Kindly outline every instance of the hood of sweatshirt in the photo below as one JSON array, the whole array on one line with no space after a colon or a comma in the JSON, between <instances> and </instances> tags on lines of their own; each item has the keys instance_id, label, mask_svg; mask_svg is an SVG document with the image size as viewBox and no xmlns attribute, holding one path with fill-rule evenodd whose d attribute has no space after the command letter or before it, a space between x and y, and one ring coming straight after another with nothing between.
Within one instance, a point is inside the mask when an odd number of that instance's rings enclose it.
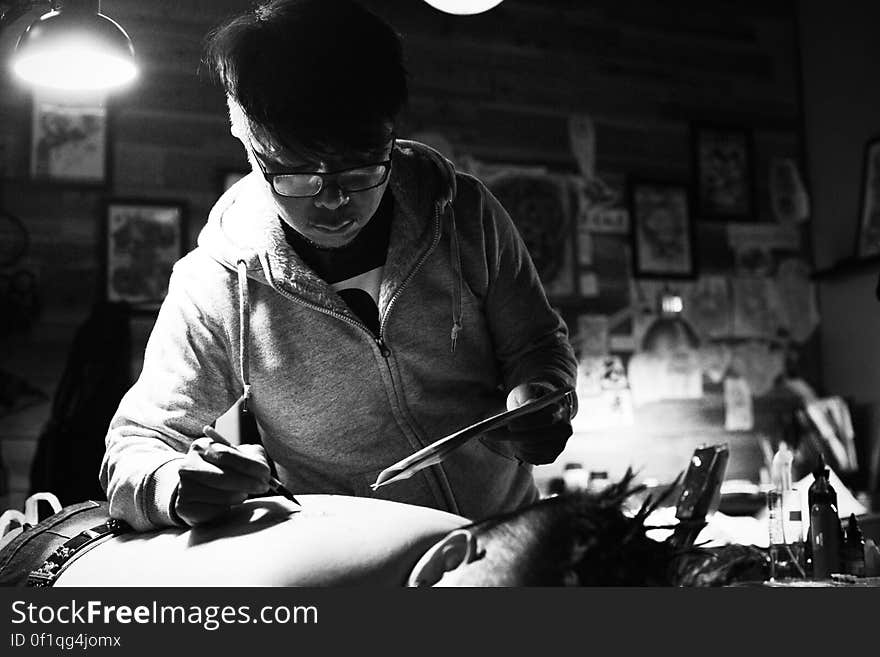
<instances>
[{"instance_id":1,"label":"hood of sweatshirt","mask_svg":"<svg viewBox=\"0 0 880 657\"><path fill-rule=\"evenodd\" d=\"M262 176L252 172L227 190L211 210L207 224L198 236L198 245L220 263L234 272L243 261L249 278L275 288L280 288L331 308L343 302L334 295L328 299L329 287L310 270L287 243L276 209L266 193ZM417 259L424 241L429 241L435 230L433 218L450 207L456 193L455 171L452 163L435 150L417 141L397 140L394 148L389 186L397 207L393 221L385 277L391 279L410 268Z\"/></svg>"},{"instance_id":2,"label":"hood of sweatshirt","mask_svg":"<svg viewBox=\"0 0 880 657\"><path fill-rule=\"evenodd\" d=\"M324 310L359 321L332 288L308 267L287 242L275 206L266 193L262 176L252 172L231 187L216 203L198 239L198 245L212 258L239 276L240 337L239 342L245 398L249 396L248 357L249 279L268 286L280 292L296 296ZM460 254L452 202L456 194L455 166L435 149L415 141L397 140L393 152L389 188L396 202L379 300L380 309L387 307L392 296L422 257L436 245L443 230L448 231L451 244L450 266L452 273L451 348L453 352L462 323L462 280Z\"/></svg>"}]
</instances>

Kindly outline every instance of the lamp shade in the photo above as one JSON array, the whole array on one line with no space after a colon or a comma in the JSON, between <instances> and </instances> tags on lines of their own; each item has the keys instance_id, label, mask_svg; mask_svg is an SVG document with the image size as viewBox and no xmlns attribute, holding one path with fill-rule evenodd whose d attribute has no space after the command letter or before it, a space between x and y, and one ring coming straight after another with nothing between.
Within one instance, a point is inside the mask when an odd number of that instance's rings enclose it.
<instances>
[{"instance_id":1,"label":"lamp shade","mask_svg":"<svg viewBox=\"0 0 880 657\"><path fill-rule=\"evenodd\" d=\"M118 87L132 80L137 74L134 58L134 50L130 39L122 27L110 18L94 11L64 10L48 12L32 23L19 38L13 60L13 69L20 78L33 85L68 90L94 90Z\"/></svg>"}]
</instances>

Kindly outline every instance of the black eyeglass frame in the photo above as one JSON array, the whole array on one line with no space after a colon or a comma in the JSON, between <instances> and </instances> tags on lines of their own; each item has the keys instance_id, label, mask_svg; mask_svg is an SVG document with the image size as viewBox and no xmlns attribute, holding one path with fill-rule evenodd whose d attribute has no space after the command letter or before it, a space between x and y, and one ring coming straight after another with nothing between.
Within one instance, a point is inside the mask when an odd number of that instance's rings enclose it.
<instances>
[{"instance_id":1,"label":"black eyeglass frame","mask_svg":"<svg viewBox=\"0 0 880 657\"><path fill-rule=\"evenodd\" d=\"M387 181L390 173L396 137L391 142L391 149L386 160L378 161L326 172L293 171L283 172L268 172L259 156L254 151L254 157L264 177L277 195L289 198L313 198L319 195L325 187L325 178L329 176L336 176L348 172L378 166L385 168L380 181L370 186L353 190L344 188L339 184L339 188L344 194L358 193L379 187ZM314 193L306 195L293 195L282 193L276 188L275 179L283 176L317 176L320 180L320 184Z\"/></svg>"}]
</instances>

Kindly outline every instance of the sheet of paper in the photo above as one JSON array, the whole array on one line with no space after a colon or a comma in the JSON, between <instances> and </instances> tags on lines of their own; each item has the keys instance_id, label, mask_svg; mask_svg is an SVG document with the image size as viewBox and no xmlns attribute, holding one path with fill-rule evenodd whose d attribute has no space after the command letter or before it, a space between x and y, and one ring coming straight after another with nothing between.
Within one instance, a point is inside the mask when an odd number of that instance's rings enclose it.
<instances>
[{"instance_id":1,"label":"sheet of paper","mask_svg":"<svg viewBox=\"0 0 880 657\"><path fill-rule=\"evenodd\" d=\"M747 381L742 378L728 377L724 382L725 420L725 431L749 431L753 429L754 423L752 396Z\"/></svg>"},{"instance_id":2,"label":"sheet of paper","mask_svg":"<svg viewBox=\"0 0 880 657\"><path fill-rule=\"evenodd\" d=\"M727 344L719 343L708 343L700 346L699 351L699 356L702 372L712 383L717 384L721 383L728 371L732 358L732 353L730 348Z\"/></svg>"},{"instance_id":3,"label":"sheet of paper","mask_svg":"<svg viewBox=\"0 0 880 657\"><path fill-rule=\"evenodd\" d=\"M810 269L806 262L800 259L788 259L779 264L775 281L777 286L782 325L787 329L791 337L795 342L802 343L807 340L818 326L820 321L815 286L810 278Z\"/></svg>"},{"instance_id":4,"label":"sheet of paper","mask_svg":"<svg viewBox=\"0 0 880 657\"><path fill-rule=\"evenodd\" d=\"M731 294L727 276L709 275L700 277L684 296L684 307L683 314L692 326L701 337L719 338L729 336L732 328L731 301Z\"/></svg>"},{"instance_id":5,"label":"sheet of paper","mask_svg":"<svg viewBox=\"0 0 880 657\"><path fill-rule=\"evenodd\" d=\"M753 277L736 277L731 280L733 295L733 336L741 338L760 338L775 337L779 321L776 311L776 305L772 296L775 292L775 286L771 283L770 279Z\"/></svg>"},{"instance_id":6,"label":"sheet of paper","mask_svg":"<svg viewBox=\"0 0 880 657\"><path fill-rule=\"evenodd\" d=\"M811 401L806 404L806 409L810 419L817 429L826 447L840 469L845 472L851 472L857 470L858 466L854 438L854 432L848 405L841 397L830 397Z\"/></svg>"},{"instance_id":7,"label":"sheet of paper","mask_svg":"<svg viewBox=\"0 0 880 657\"><path fill-rule=\"evenodd\" d=\"M773 158L770 167L770 188L771 206L777 221L783 224L790 224L801 223L809 217L810 211L810 200L796 163L791 158Z\"/></svg>"},{"instance_id":8,"label":"sheet of paper","mask_svg":"<svg viewBox=\"0 0 880 657\"><path fill-rule=\"evenodd\" d=\"M572 427L575 432L586 432L619 427L632 426L635 422L632 397L628 385L625 368L620 358L616 356L594 357L589 356L580 359L578 366L577 390L579 411L572 423Z\"/></svg>"},{"instance_id":9,"label":"sheet of paper","mask_svg":"<svg viewBox=\"0 0 880 657\"><path fill-rule=\"evenodd\" d=\"M581 219L582 215L579 215L577 230L577 261L579 266L592 266L594 260L593 255L594 246L592 234L586 222Z\"/></svg>"},{"instance_id":10,"label":"sheet of paper","mask_svg":"<svg viewBox=\"0 0 880 657\"><path fill-rule=\"evenodd\" d=\"M587 114L578 114L569 116L568 124L570 147L581 173L585 180L589 181L595 178L596 140L596 133L594 124L591 117Z\"/></svg>"},{"instance_id":11,"label":"sheet of paper","mask_svg":"<svg viewBox=\"0 0 880 657\"><path fill-rule=\"evenodd\" d=\"M611 234L625 234L629 232L630 228L630 222L629 211L625 208L616 206L600 205L595 205L588 208L585 215L584 222L588 230L594 233Z\"/></svg>"},{"instance_id":12,"label":"sheet of paper","mask_svg":"<svg viewBox=\"0 0 880 657\"><path fill-rule=\"evenodd\" d=\"M772 389L777 379L784 372L784 353L781 349L773 348L766 342L750 341L732 347L730 370L747 381L751 394L757 397L765 395Z\"/></svg>"}]
</instances>

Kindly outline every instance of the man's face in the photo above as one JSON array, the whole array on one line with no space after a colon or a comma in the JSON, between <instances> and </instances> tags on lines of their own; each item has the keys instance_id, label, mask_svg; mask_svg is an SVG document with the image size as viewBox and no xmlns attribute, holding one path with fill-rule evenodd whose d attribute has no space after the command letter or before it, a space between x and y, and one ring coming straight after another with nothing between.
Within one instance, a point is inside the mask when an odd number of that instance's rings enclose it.
<instances>
[{"instance_id":1,"label":"man's face","mask_svg":"<svg viewBox=\"0 0 880 657\"><path fill-rule=\"evenodd\" d=\"M271 198L282 220L303 236L318 246L326 248L339 248L351 242L375 214L388 183L387 179L379 186L361 191L345 191L335 176L330 175L323 178L323 185L317 196L301 198L285 196L276 192L268 181L264 179L264 190ZM390 142L382 150L371 153L354 153L310 158L287 150L272 151L252 142L247 149L253 170L262 176L263 172L269 173L334 172L388 160L394 143Z\"/></svg>"}]
</instances>

